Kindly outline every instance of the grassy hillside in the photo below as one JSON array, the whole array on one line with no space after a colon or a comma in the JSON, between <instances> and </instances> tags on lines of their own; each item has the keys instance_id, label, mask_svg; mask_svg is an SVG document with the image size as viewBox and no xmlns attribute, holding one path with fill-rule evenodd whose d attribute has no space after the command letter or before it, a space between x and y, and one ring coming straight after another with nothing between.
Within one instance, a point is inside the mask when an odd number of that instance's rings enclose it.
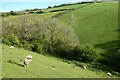
<instances>
[{"instance_id":1,"label":"grassy hillside","mask_svg":"<svg viewBox=\"0 0 120 80\"><path fill-rule=\"evenodd\" d=\"M54 16L62 23L59 24L63 24L68 27L74 27L71 29L74 29L81 43L85 44L85 45L89 44L100 50L101 50L101 54L103 58L103 62L101 63L108 65L109 68L111 64L112 65L116 67L114 68L118 68L115 66L118 65L119 61L118 60L118 56L116 55L118 47L118 42L120 42L118 39L118 31L119 33L118 26L118 14L117 16L118 10L118 3L116 2L105 2L101 3L79 4L74 5L58 7L54 8L50 8L45 10L46 13L39 14L33 13L35 14L27 14L31 17L38 17L42 20L45 20ZM10 77L17 77L15 78L22 77L48 77L50 78L55 77L59 78L62 77L66 78L67 77L75 78L98 77L96 78L101 77L99 78L106 77L107 77L105 72L93 70L95 71L88 70L90 69L85 70L81 67L78 67L73 64L70 64L63 62L57 58L40 55L36 53L28 51L21 49L16 48L14 49L10 49L9 46L3 45L3 49L2 47L3 53L3 77L7 78ZM33 55L33 60L29 67L28 68L24 68L23 65L23 61L25 56L27 55L29 54ZM18 17L19 16L9 16L4 18L15 23L15 22ZM59 11L54 12L49 12L54 10L58 10ZM55 16L59 14L60 14L60 13L62 14L59 16ZM60 11L59 10L63 10L66 9L65 11ZM67 10L68 9L74 9L72 10ZM62 13L63 12L65 12L66 10L66 13ZM15 63L15 64L12 63L16 62ZM55 68L52 67L56 66L55 67ZM12 75L11 73L12 71Z\"/></svg>"},{"instance_id":2,"label":"grassy hillside","mask_svg":"<svg viewBox=\"0 0 120 80\"><path fill-rule=\"evenodd\" d=\"M2 69L3 67L2 73L2 77L5 78L11 78L9 77L16 78L25 78L29 77L33 78L37 77L42 78L56 78L54 77L59 78L85 78L90 77L95 78L110 77L105 75L107 74L103 72L94 71L90 71L89 69L86 69L86 70L81 67L78 67L72 64L70 64L63 62L60 60L56 58L52 57L51 57L40 55L36 53L28 51L21 49L16 48L12 49L8 48L10 47L6 45L3 45L2 50L3 58ZM26 55L27 55L30 54L33 56L33 61L31 63L28 68L23 67L23 61ZM55 68L53 67L54 65L55 67Z\"/></svg>"},{"instance_id":3,"label":"grassy hillside","mask_svg":"<svg viewBox=\"0 0 120 80\"><path fill-rule=\"evenodd\" d=\"M63 15L59 17L58 17L61 22L69 26L70 26L74 27L75 31L79 38L81 42L82 43L86 44L90 44L103 51L104 54L102 55L107 55L106 57L110 59L111 61L108 63L115 63L117 62L111 59L115 59L116 56L114 55L117 53L118 43L118 14L117 16L118 10L118 3L116 2L105 2L103 3L94 3L87 6L73 11Z\"/></svg>"},{"instance_id":4,"label":"grassy hillside","mask_svg":"<svg viewBox=\"0 0 120 80\"><path fill-rule=\"evenodd\" d=\"M59 17L60 20L69 26L71 26L75 27L75 30L80 39L81 42L88 43L95 45L96 44L110 41L117 40L118 34L117 36L118 22L117 24L118 20L118 15L115 13L118 13L117 4L119 3L113 2L109 2L107 3L98 3L92 4L83 8L81 8L77 10L71 12ZM75 24L72 24L73 23Z\"/></svg>"}]
</instances>

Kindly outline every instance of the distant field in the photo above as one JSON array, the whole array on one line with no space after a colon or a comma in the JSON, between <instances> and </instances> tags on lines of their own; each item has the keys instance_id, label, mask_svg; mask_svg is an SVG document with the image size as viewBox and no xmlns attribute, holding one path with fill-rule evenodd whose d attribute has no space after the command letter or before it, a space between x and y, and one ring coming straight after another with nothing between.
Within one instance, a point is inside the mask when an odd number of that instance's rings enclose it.
<instances>
[{"instance_id":1,"label":"distant field","mask_svg":"<svg viewBox=\"0 0 120 80\"><path fill-rule=\"evenodd\" d=\"M60 60L56 58L52 57L51 57L40 55L37 53L32 52L21 49L16 48L12 49L9 48L9 46L3 45L2 51L3 57L2 56L3 61L2 66L3 70L2 71L2 77L5 78L38 78L36 77L41 78L89 78L87 77L92 78L97 78L110 77L105 75L107 74L103 72L94 71L90 71L89 69L84 70L82 67L78 67L72 64L70 64L63 62ZM27 55L30 54L33 56L33 60L29 66L28 68L23 67L23 61L26 55ZM16 64L11 63L10 61L16 62ZM54 66L55 66L55 68L51 67Z\"/></svg>"},{"instance_id":2,"label":"distant field","mask_svg":"<svg viewBox=\"0 0 120 80\"><path fill-rule=\"evenodd\" d=\"M38 13L30 14L28 16L36 18L35 17L39 17L42 20L48 19L57 14L58 12L53 12L53 13L43 13L43 14L37 14ZM15 23L17 18L18 18L19 16L9 16L4 18L5 19L11 22ZM20 16L21 16L21 15Z\"/></svg>"},{"instance_id":3,"label":"distant field","mask_svg":"<svg viewBox=\"0 0 120 80\"><path fill-rule=\"evenodd\" d=\"M40 13L36 14L38 13L30 14L28 14L32 17L38 17L42 20L44 20L52 17L53 16L54 16L59 13L59 12L55 11L57 12L49 12L55 10L69 9L76 9L82 7L86 5L88 5L88 3L84 4L81 4L71 5L59 7L51 8L42 10L46 13L38 14ZM12 16L14 15L10 16L9 16L4 19L6 19L10 21L15 22L18 17L16 16ZM65 11L60 11L60 12L64 12Z\"/></svg>"},{"instance_id":4,"label":"distant field","mask_svg":"<svg viewBox=\"0 0 120 80\"><path fill-rule=\"evenodd\" d=\"M65 6L59 7L51 8L44 10L48 12L49 11L55 10L68 9L74 9L90 4L88 3L84 4L78 4Z\"/></svg>"}]
</instances>

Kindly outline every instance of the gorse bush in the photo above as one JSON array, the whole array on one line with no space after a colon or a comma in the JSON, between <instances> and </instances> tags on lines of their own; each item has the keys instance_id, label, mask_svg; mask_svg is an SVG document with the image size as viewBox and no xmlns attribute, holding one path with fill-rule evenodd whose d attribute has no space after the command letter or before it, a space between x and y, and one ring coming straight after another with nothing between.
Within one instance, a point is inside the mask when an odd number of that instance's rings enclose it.
<instances>
[{"instance_id":1,"label":"gorse bush","mask_svg":"<svg viewBox=\"0 0 120 80\"><path fill-rule=\"evenodd\" d=\"M31 50L40 54L45 52L46 53L52 54L55 55L60 55L66 58L71 60L84 61L92 62L97 61L98 57L99 59L97 51L94 47L87 46L83 47L84 46L80 45L80 42L78 38L75 33L73 28L69 26L70 27L65 26L61 24L60 24L58 20L54 18L49 19L45 21L41 21L38 17L20 16L19 15L18 20L16 20L16 23L10 23L7 21L3 20L3 31L2 35L3 43L5 43L11 45L15 45L21 47L25 48L23 49Z\"/></svg>"}]
</instances>

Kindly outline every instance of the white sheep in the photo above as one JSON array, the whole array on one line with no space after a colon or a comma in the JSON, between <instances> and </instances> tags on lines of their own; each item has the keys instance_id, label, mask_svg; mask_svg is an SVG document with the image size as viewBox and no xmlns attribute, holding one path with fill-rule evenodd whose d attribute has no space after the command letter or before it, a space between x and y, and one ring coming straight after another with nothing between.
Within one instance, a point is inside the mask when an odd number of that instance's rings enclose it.
<instances>
[{"instance_id":1,"label":"white sheep","mask_svg":"<svg viewBox=\"0 0 120 80\"><path fill-rule=\"evenodd\" d=\"M32 58L32 55L27 55L26 57L28 58Z\"/></svg>"},{"instance_id":2,"label":"white sheep","mask_svg":"<svg viewBox=\"0 0 120 80\"><path fill-rule=\"evenodd\" d=\"M86 66L83 66L84 69L86 69Z\"/></svg>"},{"instance_id":3,"label":"white sheep","mask_svg":"<svg viewBox=\"0 0 120 80\"><path fill-rule=\"evenodd\" d=\"M117 54L120 54L120 49L118 49Z\"/></svg>"},{"instance_id":4,"label":"white sheep","mask_svg":"<svg viewBox=\"0 0 120 80\"><path fill-rule=\"evenodd\" d=\"M15 46L10 46L10 49L13 49L14 47Z\"/></svg>"},{"instance_id":5,"label":"white sheep","mask_svg":"<svg viewBox=\"0 0 120 80\"><path fill-rule=\"evenodd\" d=\"M31 55L27 55L24 61L24 66L27 67L28 67L28 66L32 60L32 56Z\"/></svg>"},{"instance_id":6,"label":"white sheep","mask_svg":"<svg viewBox=\"0 0 120 80\"><path fill-rule=\"evenodd\" d=\"M109 72L107 72L108 77L109 76L111 76L113 75Z\"/></svg>"}]
</instances>

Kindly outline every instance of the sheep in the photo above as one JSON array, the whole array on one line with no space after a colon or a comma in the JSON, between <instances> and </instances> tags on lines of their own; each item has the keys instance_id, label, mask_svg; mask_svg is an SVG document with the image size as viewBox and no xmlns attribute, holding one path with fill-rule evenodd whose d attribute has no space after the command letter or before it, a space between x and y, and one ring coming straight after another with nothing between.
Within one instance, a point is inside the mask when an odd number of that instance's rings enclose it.
<instances>
[{"instance_id":1,"label":"sheep","mask_svg":"<svg viewBox=\"0 0 120 80\"><path fill-rule=\"evenodd\" d=\"M109 76L111 76L113 75L109 72L107 72L108 77Z\"/></svg>"},{"instance_id":2,"label":"sheep","mask_svg":"<svg viewBox=\"0 0 120 80\"><path fill-rule=\"evenodd\" d=\"M120 49L118 49L117 54L120 54Z\"/></svg>"},{"instance_id":3,"label":"sheep","mask_svg":"<svg viewBox=\"0 0 120 80\"><path fill-rule=\"evenodd\" d=\"M14 47L15 46L10 46L10 49L13 49Z\"/></svg>"},{"instance_id":4,"label":"sheep","mask_svg":"<svg viewBox=\"0 0 120 80\"><path fill-rule=\"evenodd\" d=\"M28 55L25 57L32 58L32 55Z\"/></svg>"},{"instance_id":5,"label":"sheep","mask_svg":"<svg viewBox=\"0 0 120 80\"><path fill-rule=\"evenodd\" d=\"M28 67L29 63L30 63L29 59L25 59L24 62L24 67Z\"/></svg>"},{"instance_id":6,"label":"sheep","mask_svg":"<svg viewBox=\"0 0 120 80\"><path fill-rule=\"evenodd\" d=\"M31 55L27 55L24 61L24 66L27 67L28 67L28 66L32 60L32 56Z\"/></svg>"},{"instance_id":7,"label":"sheep","mask_svg":"<svg viewBox=\"0 0 120 80\"><path fill-rule=\"evenodd\" d=\"M84 69L86 69L86 66L83 66Z\"/></svg>"}]
</instances>

